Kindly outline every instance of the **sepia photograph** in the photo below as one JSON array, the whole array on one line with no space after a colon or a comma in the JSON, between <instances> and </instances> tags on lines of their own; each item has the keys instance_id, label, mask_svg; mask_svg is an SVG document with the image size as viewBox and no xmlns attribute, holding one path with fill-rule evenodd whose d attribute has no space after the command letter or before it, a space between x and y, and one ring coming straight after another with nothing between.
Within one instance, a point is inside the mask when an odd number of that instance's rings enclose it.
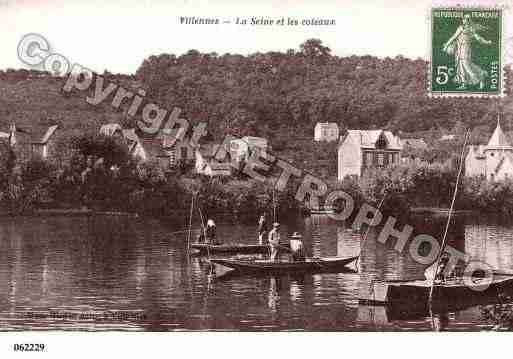
<instances>
[{"instance_id":1,"label":"sepia photograph","mask_svg":"<svg viewBox=\"0 0 513 359\"><path fill-rule=\"evenodd\" d=\"M83 347L113 335L127 334L112 343L136 343L149 333L166 333L161 342L189 340L207 355L224 356L217 335L244 348L257 341L265 345L267 336L244 336L249 333L289 332L283 339L285 354L306 338L295 332L341 333L333 339L348 345L356 332L509 332L513 329L513 3L492 1L379 1L329 0L308 1L160 0L64 1L0 0L0 289L0 343L8 358L30 351L52 356L68 338ZM216 350L198 344L204 337L215 342ZM79 351L99 350L101 343ZM194 336L196 332L222 332Z\"/></svg>"}]
</instances>

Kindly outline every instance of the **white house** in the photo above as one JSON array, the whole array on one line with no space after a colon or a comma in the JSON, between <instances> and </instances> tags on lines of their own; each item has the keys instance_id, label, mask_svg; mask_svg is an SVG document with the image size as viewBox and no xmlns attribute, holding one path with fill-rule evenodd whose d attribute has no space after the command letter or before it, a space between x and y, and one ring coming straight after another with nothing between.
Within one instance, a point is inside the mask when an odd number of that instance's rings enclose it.
<instances>
[{"instance_id":1,"label":"white house","mask_svg":"<svg viewBox=\"0 0 513 359\"><path fill-rule=\"evenodd\" d=\"M269 145L267 139L261 137L249 136L245 136L241 139L248 144L248 146L250 151L258 151L262 154L264 154L268 149L269 151Z\"/></svg>"},{"instance_id":2,"label":"white house","mask_svg":"<svg viewBox=\"0 0 513 359\"><path fill-rule=\"evenodd\" d=\"M229 152L232 159L236 161L242 161L247 160L250 155L255 152L258 152L261 157L265 157L266 154L269 149L268 141L264 138L251 136L245 136L240 139L236 139L231 141L229 147Z\"/></svg>"},{"instance_id":3,"label":"white house","mask_svg":"<svg viewBox=\"0 0 513 359\"><path fill-rule=\"evenodd\" d=\"M59 125L53 125L48 128L42 137L38 140L32 142L32 153L38 156L42 159L46 160L49 156L50 148L52 144L51 140L55 133Z\"/></svg>"},{"instance_id":4,"label":"white house","mask_svg":"<svg viewBox=\"0 0 513 359\"><path fill-rule=\"evenodd\" d=\"M209 143L200 146L200 147L195 149L195 169L197 173L212 177L219 176L227 176L231 175L232 171L232 167L230 163L226 161L220 162L215 158L216 154L219 149L220 145L216 144Z\"/></svg>"},{"instance_id":5,"label":"white house","mask_svg":"<svg viewBox=\"0 0 513 359\"><path fill-rule=\"evenodd\" d=\"M469 177L476 176L483 176L490 180L500 180L508 177L513 178L513 149L507 137L501 129L499 121L497 121L497 126L487 145L471 146L465 160L465 175Z\"/></svg>"},{"instance_id":6,"label":"white house","mask_svg":"<svg viewBox=\"0 0 513 359\"><path fill-rule=\"evenodd\" d=\"M162 140L162 146L164 150L170 155L171 165L175 165L180 160L189 162L193 162L195 159L195 152L197 145L193 144L190 140L186 138L182 139L177 138L175 135L168 134L164 134L161 136Z\"/></svg>"},{"instance_id":7,"label":"white house","mask_svg":"<svg viewBox=\"0 0 513 359\"><path fill-rule=\"evenodd\" d=\"M119 124L115 123L109 123L111 124L106 124L101 126L99 133L106 136L116 136L123 137L123 132L122 128Z\"/></svg>"},{"instance_id":8,"label":"white house","mask_svg":"<svg viewBox=\"0 0 513 359\"><path fill-rule=\"evenodd\" d=\"M239 162L243 161L247 159L249 155L249 146L247 142L241 139L237 139L230 141L229 149L230 155L233 159Z\"/></svg>"},{"instance_id":9,"label":"white house","mask_svg":"<svg viewBox=\"0 0 513 359\"><path fill-rule=\"evenodd\" d=\"M320 122L315 125L314 131L314 140L317 141L328 141L326 142L337 141L339 138L339 128L337 123L330 122L332 123L326 122Z\"/></svg>"},{"instance_id":10,"label":"white house","mask_svg":"<svg viewBox=\"0 0 513 359\"><path fill-rule=\"evenodd\" d=\"M7 144L13 148L18 158L23 160L27 160L34 157L45 160L54 155L57 150L55 142L55 135L58 125L53 125L48 127L40 126L35 126L29 131L19 128L14 123L10 125L9 132L0 132L0 141Z\"/></svg>"},{"instance_id":11,"label":"white house","mask_svg":"<svg viewBox=\"0 0 513 359\"><path fill-rule=\"evenodd\" d=\"M123 136L127 142L129 155L130 154L133 158L137 158L143 161L147 160L148 156L143 145L142 145L141 141L136 133L134 128L129 129L123 129L122 132Z\"/></svg>"},{"instance_id":12,"label":"white house","mask_svg":"<svg viewBox=\"0 0 513 359\"><path fill-rule=\"evenodd\" d=\"M338 148L338 179L342 180L345 176L350 175L361 176L366 169L372 167L384 167L399 163L402 149L402 145L398 136L393 135L391 131L377 130L349 130Z\"/></svg>"}]
</instances>

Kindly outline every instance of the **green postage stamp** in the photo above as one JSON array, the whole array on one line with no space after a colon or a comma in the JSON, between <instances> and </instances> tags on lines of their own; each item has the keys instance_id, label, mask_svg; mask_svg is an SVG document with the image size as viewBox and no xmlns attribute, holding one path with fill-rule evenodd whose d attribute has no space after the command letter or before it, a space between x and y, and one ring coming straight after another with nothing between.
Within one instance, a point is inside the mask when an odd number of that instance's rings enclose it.
<instances>
[{"instance_id":1,"label":"green postage stamp","mask_svg":"<svg viewBox=\"0 0 513 359\"><path fill-rule=\"evenodd\" d=\"M431 55L429 81L429 91L432 96L489 96L494 97L503 95L504 80L503 65L503 17L504 11L500 8L489 8L479 7L473 8L459 7L443 8L431 8Z\"/></svg>"}]
</instances>

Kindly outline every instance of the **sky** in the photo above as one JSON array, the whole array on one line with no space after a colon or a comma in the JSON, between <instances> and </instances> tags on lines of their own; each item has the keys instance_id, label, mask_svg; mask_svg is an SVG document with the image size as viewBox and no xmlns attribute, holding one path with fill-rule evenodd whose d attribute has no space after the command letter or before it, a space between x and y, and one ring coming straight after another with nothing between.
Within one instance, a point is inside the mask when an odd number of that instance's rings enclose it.
<instances>
[{"instance_id":1,"label":"sky","mask_svg":"<svg viewBox=\"0 0 513 359\"><path fill-rule=\"evenodd\" d=\"M134 73L146 57L163 53L183 54L191 49L207 52L248 54L257 52L284 51L291 48L298 49L300 44L310 38L318 38L337 55L372 55L381 57L402 55L411 58L427 58L429 43L429 30L428 12L431 5L431 0L329 0L254 0L250 1L232 0L113 0L109 1L89 0L0 0L0 69L25 67L17 57L17 44L26 33L37 33L42 35L50 42L52 50L79 64L101 72L105 69L117 73ZM335 26L244 26L235 24L236 18L262 17L274 19L285 18L308 19L312 18L333 19L337 22ZM229 20L230 24L210 25L181 25L179 21L180 16L217 17L222 21ZM472 4L493 4L494 0L473 0ZM513 31L508 27L506 35L513 44ZM461 3L465 0L445 0L444 4Z\"/></svg>"}]
</instances>

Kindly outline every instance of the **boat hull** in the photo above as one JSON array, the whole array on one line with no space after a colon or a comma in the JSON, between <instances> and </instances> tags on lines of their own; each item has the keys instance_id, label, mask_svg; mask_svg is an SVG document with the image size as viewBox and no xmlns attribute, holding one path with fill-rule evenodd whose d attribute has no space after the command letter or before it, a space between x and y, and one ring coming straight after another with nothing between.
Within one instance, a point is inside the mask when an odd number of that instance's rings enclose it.
<instances>
[{"instance_id":1,"label":"boat hull","mask_svg":"<svg viewBox=\"0 0 513 359\"><path fill-rule=\"evenodd\" d=\"M485 289L480 288L477 284L469 286L465 285L461 280L449 281L445 284L436 284L433 288L432 302L431 307L449 307L453 308L469 306L500 301L504 297L513 295L513 275L501 275L495 276L493 282ZM428 309L430 292L430 281L396 281L376 282L372 284L369 291L363 289L364 293L360 293L360 303L364 304L385 305L394 308L405 308L412 310L424 312Z\"/></svg>"},{"instance_id":2,"label":"boat hull","mask_svg":"<svg viewBox=\"0 0 513 359\"><path fill-rule=\"evenodd\" d=\"M282 261L260 260L242 260L220 259L212 259L211 262L215 264L230 268L239 273L258 273L275 274L288 273L335 272L339 271L341 272L351 270L347 266L356 260L357 257L345 258L331 257L315 259L308 258L304 261Z\"/></svg>"}]
</instances>

